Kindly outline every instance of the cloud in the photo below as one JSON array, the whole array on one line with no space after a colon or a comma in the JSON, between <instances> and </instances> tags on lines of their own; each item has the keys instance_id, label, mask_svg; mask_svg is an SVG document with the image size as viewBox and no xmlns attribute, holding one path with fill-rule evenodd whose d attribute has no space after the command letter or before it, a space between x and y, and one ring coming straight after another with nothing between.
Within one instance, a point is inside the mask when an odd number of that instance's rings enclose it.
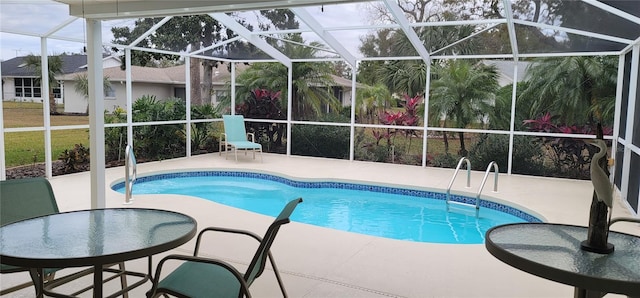
<instances>
[{"instance_id":1,"label":"cloud","mask_svg":"<svg viewBox=\"0 0 640 298\"><path fill-rule=\"evenodd\" d=\"M356 4L343 4L319 6L305 8L318 22L322 26L326 28L334 28L364 25L368 24L366 19L362 18L365 4L358 3ZM360 44L360 37L368 33L368 30L333 30L328 32L337 40L353 55L357 57L361 57L358 48ZM314 35L315 41L322 42L320 37Z\"/></svg>"},{"instance_id":2,"label":"cloud","mask_svg":"<svg viewBox=\"0 0 640 298\"><path fill-rule=\"evenodd\" d=\"M48 33L72 19L68 12L68 5L52 1L48 2L42 1L35 4L30 4L35 2L24 1L27 3L15 2L0 2L0 43L1 47L0 60L8 60L17 56L23 56L31 54L40 55L41 50L40 37ZM84 46L85 27L83 19L76 19L51 35L47 40L47 51L49 55L65 53L80 53ZM112 39L110 28L103 26L103 40L108 41ZM70 38L79 42L69 41Z\"/></svg>"},{"instance_id":3,"label":"cloud","mask_svg":"<svg viewBox=\"0 0 640 298\"><path fill-rule=\"evenodd\" d=\"M43 34L47 32L56 25L69 17L67 6L56 2L52 2L48 4L10 4L2 3L0 11L0 27L2 27L2 31L12 31L33 32L39 34Z\"/></svg>"}]
</instances>

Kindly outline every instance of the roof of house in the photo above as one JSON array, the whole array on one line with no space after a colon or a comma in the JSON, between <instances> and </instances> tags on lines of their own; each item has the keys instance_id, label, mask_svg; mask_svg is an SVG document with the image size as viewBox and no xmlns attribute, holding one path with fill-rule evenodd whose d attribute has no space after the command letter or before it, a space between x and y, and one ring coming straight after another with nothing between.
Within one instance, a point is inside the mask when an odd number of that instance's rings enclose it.
<instances>
[{"instance_id":1,"label":"roof of house","mask_svg":"<svg viewBox=\"0 0 640 298\"><path fill-rule=\"evenodd\" d=\"M131 72L132 82L143 83L172 84L185 84L185 65L172 66L174 67L158 68L135 66L131 66ZM231 75L226 65L220 65L213 70L212 83L215 85L223 85L230 81ZM126 72L119 67L103 68L103 75L111 81L126 81ZM351 88L351 80L345 79L339 76L331 75L337 86ZM78 73L64 75L59 79L63 80L74 80ZM236 67L238 74L250 66L243 64L237 64ZM201 76L204 74L201 71Z\"/></svg>"},{"instance_id":2,"label":"roof of house","mask_svg":"<svg viewBox=\"0 0 640 298\"><path fill-rule=\"evenodd\" d=\"M27 56L19 56L2 62L1 66L2 70L2 76L7 77L7 76L14 77L37 77L41 74L37 74L33 68L27 67L24 61ZM83 54L62 54L58 56L62 57L63 66L62 73L65 74L74 73L82 71L86 71L87 60L87 56Z\"/></svg>"}]
</instances>

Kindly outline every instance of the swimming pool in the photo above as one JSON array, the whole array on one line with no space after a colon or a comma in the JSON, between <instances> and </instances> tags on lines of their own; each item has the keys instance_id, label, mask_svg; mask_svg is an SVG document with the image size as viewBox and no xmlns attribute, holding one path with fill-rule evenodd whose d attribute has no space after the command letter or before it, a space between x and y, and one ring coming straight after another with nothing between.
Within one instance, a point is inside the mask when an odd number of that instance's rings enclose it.
<instances>
[{"instance_id":1,"label":"swimming pool","mask_svg":"<svg viewBox=\"0 0 640 298\"><path fill-rule=\"evenodd\" d=\"M447 209L446 194L431 191L331 181L300 181L269 174L239 171L190 171L150 175L138 178L133 188L133 194L176 194L194 196L226 205L270 216L276 216L284 205L290 200L299 197L304 198L304 203L298 206L291 219L295 221L346 231L395 239L422 242L469 244L479 244L484 242L485 232L491 227L502 224L520 222L541 222L538 218L519 209L491 201L481 200L479 211L472 205L451 204ZM474 204L476 199L452 194L451 201ZM124 193L124 182L119 182L112 185L113 190Z\"/></svg>"}]
</instances>

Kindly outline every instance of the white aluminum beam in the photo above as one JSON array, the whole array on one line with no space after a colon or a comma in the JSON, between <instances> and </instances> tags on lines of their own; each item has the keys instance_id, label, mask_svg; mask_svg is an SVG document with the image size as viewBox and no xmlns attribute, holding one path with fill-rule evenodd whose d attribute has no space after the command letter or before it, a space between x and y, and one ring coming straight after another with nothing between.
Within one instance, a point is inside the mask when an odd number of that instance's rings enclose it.
<instances>
[{"instance_id":1,"label":"white aluminum beam","mask_svg":"<svg viewBox=\"0 0 640 298\"><path fill-rule=\"evenodd\" d=\"M485 28L482 30L475 32L470 35L460 39L437 50L431 52L431 55L435 54L455 45L459 44L476 36L493 28L503 23L498 23L500 24L494 24Z\"/></svg>"},{"instance_id":2,"label":"white aluminum beam","mask_svg":"<svg viewBox=\"0 0 640 298\"><path fill-rule=\"evenodd\" d=\"M640 18L620 10L610 6L609 5L596 0L583 0L583 2L584 2L601 9L611 13L628 20L633 22L637 24L640 24Z\"/></svg>"},{"instance_id":3,"label":"white aluminum beam","mask_svg":"<svg viewBox=\"0 0 640 298\"><path fill-rule=\"evenodd\" d=\"M91 209L106 208L105 164L104 107L104 93L102 59L102 28L100 20L86 20L87 34L87 51L88 73L89 95L88 99L89 103L90 141L90 168L91 200Z\"/></svg>"},{"instance_id":4,"label":"white aluminum beam","mask_svg":"<svg viewBox=\"0 0 640 298\"><path fill-rule=\"evenodd\" d=\"M265 41L258 36L253 34L246 28L229 16L223 13L211 13L210 16L217 20L221 23L228 27L240 36L247 40L255 46L263 51L270 56L277 60L281 63L290 68L293 65L290 59L282 53L270 45Z\"/></svg>"},{"instance_id":5,"label":"white aluminum beam","mask_svg":"<svg viewBox=\"0 0 640 298\"><path fill-rule=\"evenodd\" d=\"M171 19L173 17L165 17L159 22L153 26L148 30L131 43L130 42L129 47L135 46L139 43L144 39L153 33L159 28Z\"/></svg>"},{"instance_id":6,"label":"white aluminum beam","mask_svg":"<svg viewBox=\"0 0 640 298\"><path fill-rule=\"evenodd\" d=\"M513 23L535 27L543 29L549 29L579 35L611 41L620 43L625 44L631 44L635 41L629 39L621 38L603 34L595 33L587 31L551 25L533 22L529 21L519 20L514 19Z\"/></svg>"},{"instance_id":7,"label":"white aluminum beam","mask_svg":"<svg viewBox=\"0 0 640 298\"><path fill-rule=\"evenodd\" d=\"M614 115L614 123L612 136L613 136L612 146L611 153L611 158L615 160L617 151L619 147L620 137L619 138L620 127L622 108L622 99L624 83L624 79L618 79L617 82L615 102ZM618 62L618 71L617 78L624 78L625 58L626 53L622 53L619 57ZM611 179L615 180L617 171L612 171L611 175Z\"/></svg>"},{"instance_id":8,"label":"white aluminum beam","mask_svg":"<svg viewBox=\"0 0 640 298\"><path fill-rule=\"evenodd\" d=\"M5 148L5 144L4 133L5 135L3 113L0 113L0 180L6 180L6 175ZM4 84L0 84L0 94L4 94ZM3 100L0 100L0 111L3 111ZM0 77L2 77L2 68L0 65Z\"/></svg>"},{"instance_id":9,"label":"white aluminum beam","mask_svg":"<svg viewBox=\"0 0 640 298\"><path fill-rule=\"evenodd\" d=\"M427 161L428 149L428 142L429 138L428 133L429 114L430 96L431 72L432 67L431 63L426 65L425 88L424 99L423 103L424 105L423 124L423 128L424 132L422 142L423 140L422 157L422 167L427 167L428 159Z\"/></svg>"},{"instance_id":10,"label":"white aluminum beam","mask_svg":"<svg viewBox=\"0 0 640 298\"><path fill-rule=\"evenodd\" d=\"M125 52L125 66L126 88L126 92L127 130L127 145L134 146L133 131L133 118L133 100L132 75L131 68L132 70L131 57L131 49L126 47ZM188 73L188 65L185 68Z\"/></svg>"},{"instance_id":11,"label":"white aluminum beam","mask_svg":"<svg viewBox=\"0 0 640 298\"><path fill-rule=\"evenodd\" d=\"M355 68L356 64L355 56L350 53L332 34L326 31L320 23L303 8L291 8L290 10L294 12L305 24L311 28L315 33L341 56L342 56L347 63L352 67L350 68Z\"/></svg>"},{"instance_id":12,"label":"white aluminum beam","mask_svg":"<svg viewBox=\"0 0 640 298\"><path fill-rule=\"evenodd\" d=\"M205 47L195 51L191 52L190 55L194 55L199 54L212 49L237 41L241 39L241 37L237 36L219 43L211 45L212 46Z\"/></svg>"},{"instance_id":13,"label":"white aluminum beam","mask_svg":"<svg viewBox=\"0 0 640 298\"><path fill-rule=\"evenodd\" d=\"M514 23L513 14L511 8L511 0L504 0L503 2L505 14L507 21L507 31L508 29L510 43L514 57L514 62L516 62L516 66L519 59L519 53L517 41L517 36ZM509 164L509 171L510 169L510 162ZM510 146L512 143L510 141Z\"/></svg>"},{"instance_id":14,"label":"white aluminum beam","mask_svg":"<svg viewBox=\"0 0 640 298\"><path fill-rule=\"evenodd\" d=\"M400 8L396 2L391 0L383 0L383 2L398 23L408 39L413 46L416 50L424 62L428 64L430 63L430 54L426 49L424 45L410 25L409 22Z\"/></svg>"},{"instance_id":15,"label":"white aluminum beam","mask_svg":"<svg viewBox=\"0 0 640 298\"><path fill-rule=\"evenodd\" d=\"M56 32L60 30L68 25L78 19L77 17L70 17L65 21L54 27L43 35L43 37L48 37L52 35Z\"/></svg>"},{"instance_id":16,"label":"white aluminum beam","mask_svg":"<svg viewBox=\"0 0 640 298\"><path fill-rule=\"evenodd\" d=\"M259 10L302 6L323 5L343 3L366 2L355 0L217 0L213 1L193 0L169 1L127 0L54 0L69 5L69 14L75 16L96 19L107 19L130 18L203 14L215 12L225 12Z\"/></svg>"},{"instance_id":17,"label":"white aluminum beam","mask_svg":"<svg viewBox=\"0 0 640 298\"><path fill-rule=\"evenodd\" d=\"M351 79L352 80L351 85L352 87L351 91L350 124L349 131L350 135L349 146L349 160L354 162L355 156L355 128L356 118L357 96L356 92L357 80L356 78L358 71L359 64L356 60L356 66L352 68Z\"/></svg>"},{"instance_id":18,"label":"white aluminum beam","mask_svg":"<svg viewBox=\"0 0 640 298\"><path fill-rule=\"evenodd\" d=\"M635 114L636 105L640 103L637 102L638 82L638 78L640 74L640 44L633 47L631 62L629 88L627 93L628 95L628 106L623 108L627 109L625 140L624 156L623 160L624 162L622 170L621 189L621 193L625 200L628 200L628 192L637 190L630 190L629 187L631 158L634 134L634 121L640 121Z\"/></svg>"},{"instance_id":19,"label":"white aluminum beam","mask_svg":"<svg viewBox=\"0 0 640 298\"><path fill-rule=\"evenodd\" d=\"M51 179L52 175L51 131L50 112L50 100L49 73L47 41L47 37L43 37L40 39L41 45L41 53L40 57L41 61L41 91L43 108L44 132L45 168L46 177Z\"/></svg>"}]
</instances>

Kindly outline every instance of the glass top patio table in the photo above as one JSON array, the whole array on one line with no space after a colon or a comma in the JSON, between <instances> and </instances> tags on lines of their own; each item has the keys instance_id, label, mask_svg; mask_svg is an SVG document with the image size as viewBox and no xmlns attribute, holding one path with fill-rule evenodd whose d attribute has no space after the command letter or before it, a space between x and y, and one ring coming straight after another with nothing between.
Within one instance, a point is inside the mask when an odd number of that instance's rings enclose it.
<instances>
[{"instance_id":1,"label":"glass top patio table","mask_svg":"<svg viewBox=\"0 0 640 298\"><path fill-rule=\"evenodd\" d=\"M180 246L195 236L197 223L192 217L176 212L152 209L130 208L117 208L113 209L98 209L77 211L55 214L21 221L0 227L0 256L4 264L32 268L60 268L90 266L95 266L95 275L99 275L100 281L94 276L94 296L101 296L101 276L102 266L153 255Z\"/></svg>"},{"instance_id":2,"label":"glass top patio table","mask_svg":"<svg viewBox=\"0 0 640 298\"><path fill-rule=\"evenodd\" d=\"M615 246L614 252L610 254L601 254L584 251L580 247L581 242L587 239L587 227L570 225L542 223L519 223L497 226L487 231L485 245L487 250L498 259L514 267L534 275L558 282L574 286L576 297L587 296L597 293L615 293L633 296L640 296L640 237L611 231L607 241Z\"/></svg>"}]
</instances>

